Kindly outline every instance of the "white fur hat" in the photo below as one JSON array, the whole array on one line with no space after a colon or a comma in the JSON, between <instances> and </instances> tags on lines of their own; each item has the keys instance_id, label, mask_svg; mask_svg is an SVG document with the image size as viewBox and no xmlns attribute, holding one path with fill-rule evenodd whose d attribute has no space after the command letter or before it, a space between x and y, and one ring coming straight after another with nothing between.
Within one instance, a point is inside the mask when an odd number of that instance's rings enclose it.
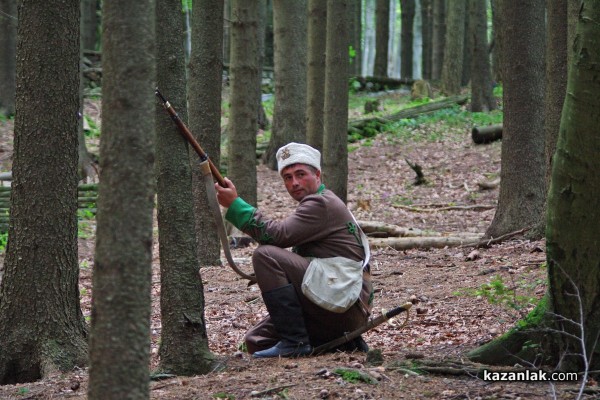
<instances>
[{"instance_id":1,"label":"white fur hat","mask_svg":"<svg viewBox=\"0 0 600 400\"><path fill-rule=\"evenodd\" d=\"M321 156L320 152L309 145L292 142L282 147L276 152L276 157L278 164L278 170L280 174L284 168L290 165L298 163L310 165L318 170L321 170L321 163L320 165Z\"/></svg>"}]
</instances>

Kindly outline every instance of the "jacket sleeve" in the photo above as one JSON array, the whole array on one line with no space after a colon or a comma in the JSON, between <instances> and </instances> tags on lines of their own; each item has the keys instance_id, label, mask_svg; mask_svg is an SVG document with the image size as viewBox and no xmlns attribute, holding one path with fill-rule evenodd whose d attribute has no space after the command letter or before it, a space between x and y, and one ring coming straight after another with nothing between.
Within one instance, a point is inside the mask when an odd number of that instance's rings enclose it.
<instances>
[{"instance_id":1,"label":"jacket sleeve","mask_svg":"<svg viewBox=\"0 0 600 400\"><path fill-rule=\"evenodd\" d=\"M304 243L318 240L327 235L325 227L328 225L327 202L323 196L316 194L307 196L300 202L294 213L280 221L271 220L262 214L260 210L250 205L238 197L232 204L226 214L226 219L239 229L253 238L261 244L270 244L284 248L300 245Z\"/></svg>"}]
</instances>

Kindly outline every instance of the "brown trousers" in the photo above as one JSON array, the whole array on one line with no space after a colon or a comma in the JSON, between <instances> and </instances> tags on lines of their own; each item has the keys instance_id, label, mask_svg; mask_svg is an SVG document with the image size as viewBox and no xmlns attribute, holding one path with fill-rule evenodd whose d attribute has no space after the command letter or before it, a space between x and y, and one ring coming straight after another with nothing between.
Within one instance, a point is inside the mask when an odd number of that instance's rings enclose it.
<instances>
[{"instance_id":1,"label":"brown trousers","mask_svg":"<svg viewBox=\"0 0 600 400\"><path fill-rule=\"evenodd\" d=\"M365 271L363 281L363 289L360 300L344 313L337 313L329 311L313 303L302 294L301 287L303 277L310 262L305 258L289 251L275 246L267 245L261 245L255 251L253 257L253 264L259 288L263 293L286 285L290 283L294 286L303 310L304 320L312 346L317 346L337 338L366 324L370 308L368 304L368 297L371 292L370 274ZM245 336L245 341L250 354L274 346L279 340L279 336L272 322L268 316L249 330Z\"/></svg>"}]
</instances>

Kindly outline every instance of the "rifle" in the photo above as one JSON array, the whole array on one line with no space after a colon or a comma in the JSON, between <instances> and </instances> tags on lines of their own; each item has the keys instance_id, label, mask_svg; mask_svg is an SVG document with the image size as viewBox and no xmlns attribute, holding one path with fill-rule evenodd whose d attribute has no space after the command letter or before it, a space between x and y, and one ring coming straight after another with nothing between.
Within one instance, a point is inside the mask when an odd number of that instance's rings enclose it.
<instances>
[{"instance_id":1,"label":"rifle","mask_svg":"<svg viewBox=\"0 0 600 400\"><path fill-rule=\"evenodd\" d=\"M223 177L204 151L185 124L171 105L161 93L157 87L155 93L179 129L179 131L196 152L200 158L201 162L200 166L204 179L209 206L213 212L216 224L217 232L225 255L229 265L239 276L250 281L250 283L256 283L256 276L247 274L240 270L236 265L231 254L227 237L219 205L216 198L216 192L214 186L213 177L221 187L227 187Z\"/></svg>"},{"instance_id":2,"label":"rifle","mask_svg":"<svg viewBox=\"0 0 600 400\"><path fill-rule=\"evenodd\" d=\"M357 329L338 338L317 347L313 349L312 355L318 355L337 347L356 338L362 334L376 327L403 312L408 312L412 306L412 303L408 302L404 304L386 312L376 318L369 320L366 325Z\"/></svg>"},{"instance_id":3,"label":"rifle","mask_svg":"<svg viewBox=\"0 0 600 400\"><path fill-rule=\"evenodd\" d=\"M216 166L213 164L185 124L171 105L160 92L158 88L156 88L155 93L158 98L162 101L164 107L171 117L172 119L179 129L179 131L196 152L200 158L201 162L208 161L208 165L210 166L210 170L214 178L222 187L226 187L225 181Z\"/></svg>"}]
</instances>

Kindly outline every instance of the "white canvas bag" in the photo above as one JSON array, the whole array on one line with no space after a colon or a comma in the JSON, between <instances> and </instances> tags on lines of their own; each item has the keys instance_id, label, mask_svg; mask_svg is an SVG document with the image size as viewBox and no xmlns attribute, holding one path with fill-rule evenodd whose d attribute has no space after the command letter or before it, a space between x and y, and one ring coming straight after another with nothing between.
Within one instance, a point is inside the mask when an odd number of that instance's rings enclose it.
<instances>
[{"instance_id":1,"label":"white canvas bag","mask_svg":"<svg viewBox=\"0 0 600 400\"><path fill-rule=\"evenodd\" d=\"M370 257L370 251L367 238L358 225L354 220L360 232L365 255L365 261L356 261L343 257L321 258L314 258L310 263L304 276L302 284L302 291L305 296L313 302L321 307L333 312L342 313L348 310L357 300L361 292L363 277L363 268L368 264Z\"/></svg>"}]
</instances>

